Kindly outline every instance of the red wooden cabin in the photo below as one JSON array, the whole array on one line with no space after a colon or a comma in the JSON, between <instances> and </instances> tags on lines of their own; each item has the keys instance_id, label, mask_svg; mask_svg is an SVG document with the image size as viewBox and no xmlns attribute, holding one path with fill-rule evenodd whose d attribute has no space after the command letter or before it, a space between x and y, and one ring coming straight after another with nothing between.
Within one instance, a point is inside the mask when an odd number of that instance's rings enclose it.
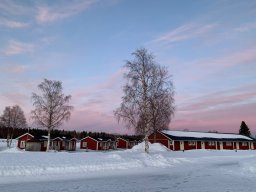
<instances>
[{"instance_id":1,"label":"red wooden cabin","mask_svg":"<svg viewBox=\"0 0 256 192\"><path fill-rule=\"evenodd\" d=\"M224 150L247 150L252 149L252 150L256 149L256 141L252 138L241 135L234 134L212 133L197 132L183 131L157 131L159 132L152 133L149 137L149 141L152 143L160 143L172 150L179 151L198 149Z\"/></svg>"},{"instance_id":2,"label":"red wooden cabin","mask_svg":"<svg viewBox=\"0 0 256 192\"><path fill-rule=\"evenodd\" d=\"M60 137L57 137L51 140L51 149L58 151L64 150L71 151L75 151L76 149L76 145L77 139L69 136L64 136Z\"/></svg>"},{"instance_id":3,"label":"red wooden cabin","mask_svg":"<svg viewBox=\"0 0 256 192\"><path fill-rule=\"evenodd\" d=\"M16 138L17 142L17 147L21 149L25 149L26 145L26 142L34 138L34 136L28 133L26 133Z\"/></svg>"},{"instance_id":4,"label":"red wooden cabin","mask_svg":"<svg viewBox=\"0 0 256 192\"><path fill-rule=\"evenodd\" d=\"M58 151L66 149L65 148L65 143L61 137L56 137L52 139L51 142L51 149L54 150Z\"/></svg>"},{"instance_id":5,"label":"red wooden cabin","mask_svg":"<svg viewBox=\"0 0 256 192\"><path fill-rule=\"evenodd\" d=\"M129 140L119 137L118 139L117 137L117 148L128 149L129 147Z\"/></svg>"},{"instance_id":6,"label":"red wooden cabin","mask_svg":"<svg viewBox=\"0 0 256 192\"><path fill-rule=\"evenodd\" d=\"M35 138L34 138L28 141L25 149L27 151L46 151L47 145L47 138L43 137L37 137Z\"/></svg>"},{"instance_id":7,"label":"red wooden cabin","mask_svg":"<svg viewBox=\"0 0 256 192\"><path fill-rule=\"evenodd\" d=\"M66 137L56 137L50 141L50 149L56 150L57 151L64 150L71 151L75 151L76 149L76 144L77 140L76 138ZM38 136L28 141L26 146L26 150L29 151L46 151L47 146L48 138L47 136Z\"/></svg>"},{"instance_id":8,"label":"red wooden cabin","mask_svg":"<svg viewBox=\"0 0 256 192\"><path fill-rule=\"evenodd\" d=\"M80 140L80 149L93 150L109 150L111 145L111 140L109 139L103 138L99 138L88 136Z\"/></svg>"}]
</instances>

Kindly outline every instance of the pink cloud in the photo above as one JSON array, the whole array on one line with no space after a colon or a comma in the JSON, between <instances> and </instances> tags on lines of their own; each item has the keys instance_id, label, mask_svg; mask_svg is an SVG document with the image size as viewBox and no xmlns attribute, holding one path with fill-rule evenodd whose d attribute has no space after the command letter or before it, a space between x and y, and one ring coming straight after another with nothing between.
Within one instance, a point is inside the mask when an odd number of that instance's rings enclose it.
<instances>
[{"instance_id":1,"label":"pink cloud","mask_svg":"<svg viewBox=\"0 0 256 192\"><path fill-rule=\"evenodd\" d=\"M178 113L173 121L170 125L171 129L180 130L188 129L192 131L206 131L215 130L221 132L230 132L237 133L240 127L241 121L245 121L253 133L254 135L256 132L256 120L255 116L256 112L256 104L254 103L252 104L244 104L236 106L231 106L224 109L217 109L206 112L199 112L182 115Z\"/></svg>"},{"instance_id":2,"label":"pink cloud","mask_svg":"<svg viewBox=\"0 0 256 192\"><path fill-rule=\"evenodd\" d=\"M256 120L255 116L256 112L256 97L255 84L247 86L241 87L236 89L228 90L211 94L206 95L196 98L187 100L184 104L178 105L175 117L173 123L169 126L172 128L181 130L185 129L194 130L207 131L212 130L216 130L220 132L237 132L239 128L241 121L246 121L251 128L252 132L256 133Z\"/></svg>"},{"instance_id":3,"label":"pink cloud","mask_svg":"<svg viewBox=\"0 0 256 192\"><path fill-rule=\"evenodd\" d=\"M235 29L236 31L241 32L245 32L256 29L256 22L252 22L244 24L243 25L236 28Z\"/></svg>"},{"instance_id":4,"label":"pink cloud","mask_svg":"<svg viewBox=\"0 0 256 192\"><path fill-rule=\"evenodd\" d=\"M72 113L71 120L63 126L66 129L73 130L75 129L79 131L103 132L112 133L121 133L128 134L132 132L133 131L125 129L122 125L118 125L116 121L112 115L108 115L98 112L96 112L90 109L91 110L76 110Z\"/></svg>"},{"instance_id":5,"label":"pink cloud","mask_svg":"<svg viewBox=\"0 0 256 192\"><path fill-rule=\"evenodd\" d=\"M256 91L255 89L256 85L254 84L250 85L224 91L221 91L205 95L195 98L191 98L184 101L183 99L183 102L178 108L180 112L204 111L211 110L217 108L225 108L226 106L233 105L238 105L242 103L249 103L255 100Z\"/></svg>"},{"instance_id":6,"label":"pink cloud","mask_svg":"<svg viewBox=\"0 0 256 192\"><path fill-rule=\"evenodd\" d=\"M184 70L180 69L175 76L177 78L181 77L183 78L177 80L188 82L187 81L187 80L192 81L197 81L209 77L209 75L215 74L232 67L249 64L255 62L256 62L256 47L251 47L246 49L237 51L238 52L232 52L226 53L222 55L216 56L213 58L209 58L192 61L190 61L182 65L186 65L186 70Z\"/></svg>"},{"instance_id":7,"label":"pink cloud","mask_svg":"<svg viewBox=\"0 0 256 192\"><path fill-rule=\"evenodd\" d=\"M17 41L11 40L8 45L6 49L4 50L4 54L8 56L14 55L21 54L29 52L32 52L34 48L34 45L32 44L19 42Z\"/></svg>"},{"instance_id":8,"label":"pink cloud","mask_svg":"<svg viewBox=\"0 0 256 192\"><path fill-rule=\"evenodd\" d=\"M87 87L80 88L75 91L72 97L72 102L75 107L71 119L69 123L65 125L65 128L70 129L84 130L91 131L102 131L116 133L123 133L127 134L133 131L125 129L122 124L118 124L116 120L113 115L113 110L120 105L121 98L122 94L122 90L121 86L122 82L123 70L118 70L109 77L101 82L93 84Z\"/></svg>"},{"instance_id":9,"label":"pink cloud","mask_svg":"<svg viewBox=\"0 0 256 192\"><path fill-rule=\"evenodd\" d=\"M156 44L154 43L167 44L182 41L190 39L197 38L206 34L207 34L215 28L216 28L217 25L215 24L208 24L202 25L194 23L188 23L186 24L181 26L171 31L161 35L149 43L151 43Z\"/></svg>"},{"instance_id":10,"label":"pink cloud","mask_svg":"<svg viewBox=\"0 0 256 192\"><path fill-rule=\"evenodd\" d=\"M22 22L11 20L4 19L0 19L0 26L12 28L24 28L29 26L29 23Z\"/></svg>"},{"instance_id":11,"label":"pink cloud","mask_svg":"<svg viewBox=\"0 0 256 192\"><path fill-rule=\"evenodd\" d=\"M30 6L26 6L22 5L22 2L11 0L1 0L0 3L0 12L5 14L16 15L22 15L26 14L31 13L32 9Z\"/></svg>"},{"instance_id":12,"label":"pink cloud","mask_svg":"<svg viewBox=\"0 0 256 192\"><path fill-rule=\"evenodd\" d=\"M16 74L14 75L20 74L26 72L29 68L29 66L28 65L18 64L7 64L0 67L1 70L7 72L7 73Z\"/></svg>"},{"instance_id":13,"label":"pink cloud","mask_svg":"<svg viewBox=\"0 0 256 192\"><path fill-rule=\"evenodd\" d=\"M87 1L65 1L64 3L49 7L47 6L39 6L38 8L38 12L36 18L36 19L39 23L43 23L52 22L66 18L67 18L74 15L79 13L87 9L93 5L96 1L89 0Z\"/></svg>"},{"instance_id":14,"label":"pink cloud","mask_svg":"<svg viewBox=\"0 0 256 192\"><path fill-rule=\"evenodd\" d=\"M244 64L256 61L256 48L254 47L243 50L240 50L236 52L234 52L227 54L214 58L205 59L198 62L196 62L196 64L202 67L207 67L211 66L215 68L223 68L237 65L242 64Z\"/></svg>"}]
</instances>

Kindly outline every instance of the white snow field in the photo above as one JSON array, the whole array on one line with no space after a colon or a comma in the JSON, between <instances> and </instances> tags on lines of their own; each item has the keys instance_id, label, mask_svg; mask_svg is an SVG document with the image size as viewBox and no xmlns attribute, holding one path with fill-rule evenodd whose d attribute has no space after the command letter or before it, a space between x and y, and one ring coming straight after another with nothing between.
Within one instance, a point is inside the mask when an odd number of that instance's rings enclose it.
<instances>
[{"instance_id":1,"label":"white snow field","mask_svg":"<svg viewBox=\"0 0 256 192\"><path fill-rule=\"evenodd\" d=\"M150 155L143 152L144 143L139 145L130 150L102 152L53 152L49 153L41 152L29 152L23 151L13 148L0 151L0 192L11 192L18 191L25 192L50 191L54 192L61 191L72 192L95 191L113 192L117 191L146 192L166 191L171 192L180 192L184 191L195 192L256 192L256 151L212 151L202 150L179 152L170 151L158 143L150 145Z\"/></svg>"}]
</instances>

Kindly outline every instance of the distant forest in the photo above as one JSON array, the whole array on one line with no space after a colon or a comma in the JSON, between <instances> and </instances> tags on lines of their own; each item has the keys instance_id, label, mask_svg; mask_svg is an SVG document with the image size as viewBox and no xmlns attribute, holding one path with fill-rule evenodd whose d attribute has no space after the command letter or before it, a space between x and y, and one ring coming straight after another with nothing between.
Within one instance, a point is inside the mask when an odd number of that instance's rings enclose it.
<instances>
[{"instance_id":1,"label":"distant forest","mask_svg":"<svg viewBox=\"0 0 256 192\"><path fill-rule=\"evenodd\" d=\"M122 137L136 139L141 140L142 138L141 136L119 135L121 134L110 134L103 132L88 132L86 131L78 132L74 130L73 131L61 130L56 129L51 132L51 138L66 136L66 137L69 136L74 137L78 139L81 139L87 136L90 136L100 138L115 138L120 136ZM28 129L26 128L24 129L14 129L13 134L13 139L17 138L19 136L28 132L34 136L39 136L43 135L47 136L48 135L48 131L45 129L40 129L32 128ZM6 127L0 127L0 138L7 138L7 135L8 131Z\"/></svg>"}]
</instances>

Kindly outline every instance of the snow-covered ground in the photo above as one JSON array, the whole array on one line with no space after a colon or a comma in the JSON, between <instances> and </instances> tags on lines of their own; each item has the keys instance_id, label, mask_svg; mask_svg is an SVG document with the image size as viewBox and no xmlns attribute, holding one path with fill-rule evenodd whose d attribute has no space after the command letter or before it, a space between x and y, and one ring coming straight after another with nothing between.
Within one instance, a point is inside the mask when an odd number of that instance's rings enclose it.
<instances>
[{"instance_id":1,"label":"snow-covered ground","mask_svg":"<svg viewBox=\"0 0 256 192\"><path fill-rule=\"evenodd\" d=\"M39 152L28 152L19 150L14 148L0 151L0 192L23 191L91 191L185 191L195 192L206 191L213 192L217 191L232 192L252 192L256 191L256 151L209 151L203 150L180 152L173 152L156 143L150 146L150 154L143 153L143 143L131 149L123 151L99 152L53 152L49 153Z\"/></svg>"}]
</instances>

